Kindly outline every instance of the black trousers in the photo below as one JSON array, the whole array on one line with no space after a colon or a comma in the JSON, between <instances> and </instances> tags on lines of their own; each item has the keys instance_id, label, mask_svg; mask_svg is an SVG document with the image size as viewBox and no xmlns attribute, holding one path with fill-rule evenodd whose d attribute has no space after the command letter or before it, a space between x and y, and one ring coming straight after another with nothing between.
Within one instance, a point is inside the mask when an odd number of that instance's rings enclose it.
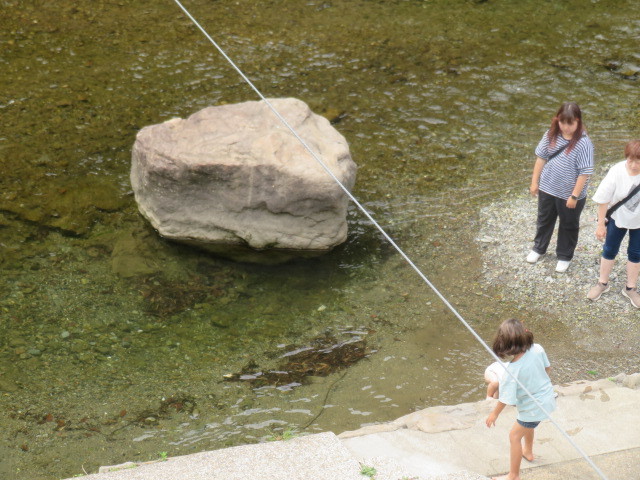
<instances>
[{"instance_id":1,"label":"black trousers","mask_svg":"<svg viewBox=\"0 0 640 480\"><path fill-rule=\"evenodd\" d=\"M556 221L559 218L558 234L556 252L558 260L570 261L573 257L576 246L578 241L580 216L586 202L586 198L577 201L576 207L572 209L566 207L566 199L562 199L548 194L539 190L538 197L538 205L537 228L533 249L537 253L542 254L546 253L551 237L553 233Z\"/></svg>"}]
</instances>

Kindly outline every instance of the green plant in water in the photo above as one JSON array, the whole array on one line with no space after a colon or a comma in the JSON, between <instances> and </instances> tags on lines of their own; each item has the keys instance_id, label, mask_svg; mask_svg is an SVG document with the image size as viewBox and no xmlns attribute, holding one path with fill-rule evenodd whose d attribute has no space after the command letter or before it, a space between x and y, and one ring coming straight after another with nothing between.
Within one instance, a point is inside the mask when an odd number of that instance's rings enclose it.
<instances>
[{"instance_id":1,"label":"green plant in water","mask_svg":"<svg viewBox=\"0 0 640 480\"><path fill-rule=\"evenodd\" d=\"M364 475L369 477L372 478L376 475L377 471L374 467L368 466L361 464L361 469L360 471L361 475Z\"/></svg>"},{"instance_id":2,"label":"green plant in water","mask_svg":"<svg viewBox=\"0 0 640 480\"><path fill-rule=\"evenodd\" d=\"M268 437L268 441L279 441L284 440L284 441L292 439L298 436L298 434L295 430L291 429L287 429L282 432L283 433L277 434L275 433Z\"/></svg>"},{"instance_id":3,"label":"green plant in water","mask_svg":"<svg viewBox=\"0 0 640 480\"><path fill-rule=\"evenodd\" d=\"M590 375L594 376L598 376L599 374L600 373L594 370L589 370L591 371L586 372Z\"/></svg>"},{"instance_id":4,"label":"green plant in water","mask_svg":"<svg viewBox=\"0 0 640 480\"><path fill-rule=\"evenodd\" d=\"M166 461L168 458L168 452L159 452L159 454L158 454L161 461Z\"/></svg>"},{"instance_id":5,"label":"green plant in water","mask_svg":"<svg viewBox=\"0 0 640 480\"><path fill-rule=\"evenodd\" d=\"M298 435L295 431L291 430L286 430L283 434L283 440L289 440L298 436Z\"/></svg>"}]
</instances>

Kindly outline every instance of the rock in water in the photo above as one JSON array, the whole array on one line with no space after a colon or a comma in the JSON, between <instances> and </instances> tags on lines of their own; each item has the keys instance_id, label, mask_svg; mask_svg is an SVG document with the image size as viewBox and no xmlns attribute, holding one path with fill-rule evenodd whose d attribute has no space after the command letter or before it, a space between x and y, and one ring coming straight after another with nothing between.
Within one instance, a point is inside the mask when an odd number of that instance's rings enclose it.
<instances>
[{"instance_id":1,"label":"rock in water","mask_svg":"<svg viewBox=\"0 0 640 480\"><path fill-rule=\"evenodd\" d=\"M137 135L132 154L131 181L139 210L162 236L169 239L202 247L238 260L275 263L295 257L326 252L345 241L347 233L346 217L348 197L268 107L264 100L205 108L186 119L176 119L143 128ZM355 183L356 165L352 160L346 140L324 117L314 114L303 101L290 98L268 100L349 191Z\"/></svg>"}]
</instances>

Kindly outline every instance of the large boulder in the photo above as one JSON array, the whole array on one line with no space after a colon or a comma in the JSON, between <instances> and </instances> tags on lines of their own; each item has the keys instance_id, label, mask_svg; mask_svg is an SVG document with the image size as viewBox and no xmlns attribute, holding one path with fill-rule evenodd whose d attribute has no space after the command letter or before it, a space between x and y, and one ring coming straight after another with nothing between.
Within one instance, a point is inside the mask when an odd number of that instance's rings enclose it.
<instances>
[{"instance_id":1,"label":"large boulder","mask_svg":"<svg viewBox=\"0 0 640 480\"><path fill-rule=\"evenodd\" d=\"M163 237L201 247L236 259L272 263L298 256L325 252L345 241L347 233L346 217L348 197L268 107L263 100L205 108L186 119L176 119L143 128L138 134L133 148L131 180L139 210ZM356 170L345 139L324 117L314 114L304 102L291 98L268 100L348 189L354 186Z\"/></svg>"}]
</instances>

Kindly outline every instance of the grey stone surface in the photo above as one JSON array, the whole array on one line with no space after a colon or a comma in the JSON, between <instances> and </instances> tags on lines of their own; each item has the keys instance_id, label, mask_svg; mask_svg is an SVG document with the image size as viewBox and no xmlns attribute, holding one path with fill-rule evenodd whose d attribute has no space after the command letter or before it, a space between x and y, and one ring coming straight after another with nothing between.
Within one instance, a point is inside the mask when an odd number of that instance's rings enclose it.
<instances>
[{"instance_id":1,"label":"grey stone surface","mask_svg":"<svg viewBox=\"0 0 640 480\"><path fill-rule=\"evenodd\" d=\"M599 469L606 475L609 480L617 480L621 479L632 480L640 478L640 449L628 449L592 457L592 459ZM571 480L575 479L584 480L600 480L601 477L596 473L594 469L583 460L575 460L537 467L533 467L522 474L522 480Z\"/></svg>"},{"instance_id":2,"label":"grey stone surface","mask_svg":"<svg viewBox=\"0 0 640 480\"><path fill-rule=\"evenodd\" d=\"M345 193L267 106L265 101L207 107L185 119L173 119L158 125L147 126L138 133L132 155L131 182L140 211L162 236L174 240L198 245L230 256L239 255L243 248L289 252L325 252L345 241L347 233L346 217L348 198ZM305 141L348 190L355 184L356 166L351 157L346 140L324 117L314 114L303 101L290 98L268 100Z\"/></svg>"},{"instance_id":3,"label":"grey stone surface","mask_svg":"<svg viewBox=\"0 0 640 480\"><path fill-rule=\"evenodd\" d=\"M328 432L314 435L296 438L286 441L272 442L255 445L247 445L183 456L170 458L164 461L125 468L114 471L90 475L82 478L90 480L284 480L306 479L321 480L363 480L358 463L333 433Z\"/></svg>"},{"instance_id":4,"label":"grey stone surface","mask_svg":"<svg viewBox=\"0 0 640 480\"><path fill-rule=\"evenodd\" d=\"M339 437L359 461L364 462L373 457L383 457L396 461L412 475L437 474L453 474L465 470L488 476L505 473L508 469L509 455L508 433L516 419L515 407L507 407L499 417L495 428L488 429L485 424L485 418L493 407L495 399L467 404L432 407L401 418L391 423L392 427L376 432L369 427L355 431L342 433ZM630 455L636 455L640 445L640 432L634 427L640 420L640 389L628 387L634 384L635 375L622 375L610 380L580 381L556 387L558 408L551 416L576 444L589 456L597 456L614 452L628 451ZM529 468L547 466L575 460L587 464L563 434L549 421L544 421L536 430L534 453L539 457L531 463L524 461L521 468L526 472ZM428 433L421 429L421 418L436 422L441 428L436 432ZM608 474L609 479L619 478L614 468ZM470 427L469 420L472 411L476 412Z\"/></svg>"}]
</instances>

